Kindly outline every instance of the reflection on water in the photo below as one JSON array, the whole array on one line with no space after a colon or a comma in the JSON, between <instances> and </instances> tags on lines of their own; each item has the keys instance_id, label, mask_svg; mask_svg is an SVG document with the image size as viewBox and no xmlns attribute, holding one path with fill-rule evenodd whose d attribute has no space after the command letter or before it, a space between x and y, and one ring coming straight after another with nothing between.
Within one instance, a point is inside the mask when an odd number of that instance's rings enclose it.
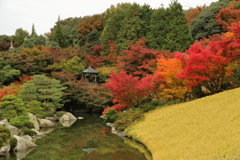
<instances>
[{"instance_id":1,"label":"reflection on water","mask_svg":"<svg viewBox=\"0 0 240 160\"><path fill-rule=\"evenodd\" d=\"M144 154L137 150L126 143L120 138L112 133L111 132L110 128L106 126L102 119L100 119L98 114L91 114L93 115L85 114L79 114L85 119L81 120L78 120L69 127L63 127L60 123L55 130L50 133L45 137L36 141L37 147L22 160L96 160L146 160ZM11 160L13 160L12 155L11 156Z\"/></svg>"}]
</instances>

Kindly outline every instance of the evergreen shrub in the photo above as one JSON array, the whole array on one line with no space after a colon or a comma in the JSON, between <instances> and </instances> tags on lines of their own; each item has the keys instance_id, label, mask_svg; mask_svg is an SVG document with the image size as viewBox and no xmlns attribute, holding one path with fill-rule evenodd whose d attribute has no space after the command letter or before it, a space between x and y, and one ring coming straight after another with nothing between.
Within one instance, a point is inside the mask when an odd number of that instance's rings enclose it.
<instances>
[{"instance_id":1,"label":"evergreen shrub","mask_svg":"<svg viewBox=\"0 0 240 160\"><path fill-rule=\"evenodd\" d=\"M17 139L15 137L11 137L10 140L10 144L11 152L17 145Z\"/></svg>"},{"instance_id":2,"label":"evergreen shrub","mask_svg":"<svg viewBox=\"0 0 240 160\"><path fill-rule=\"evenodd\" d=\"M144 118L144 115L142 111L140 110L129 110L125 112L119 114L116 120L113 125L117 130L123 131L129 126L135 122L141 120L145 119Z\"/></svg>"},{"instance_id":3,"label":"evergreen shrub","mask_svg":"<svg viewBox=\"0 0 240 160\"><path fill-rule=\"evenodd\" d=\"M2 138L0 138L0 148L4 146L3 145L4 142Z\"/></svg>"},{"instance_id":4,"label":"evergreen shrub","mask_svg":"<svg viewBox=\"0 0 240 160\"><path fill-rule=\"evenodd\" d=\"M1 126L0 127L0 133L6 133L8 137L9 139L10 137L10 131L7 127Z\"/></svg>"},{"instance_id":5,"label":"evergreen shrub","mask_svg":"<svg viewBox=\"0 0 240 160\"><path fill-rule=\"evenodd\" d=\"M111 122L111 123L115 121L118 116L117 111L114 109L108 109L108 110L105 115L106 119L107 122Z\"/></svg>"},{"instance_id":6,"label":"evergreen shrub","mask_svg":"<svg viewBox=\"0 0 240 160\"><path fill-rule=\"evenodd\" d=\"M56 114L56 116L60 118L61 117L67 112L65 111L58 111Z\"/></svg>"},{"instance_id":7,"label":"evergreen shrub","mask_svg":"<svg viewBox=\"0 0 240 160\"><path fill-rule=\"evenodd\" d=\"M2 142L7 142L8 138L9 140L9 135L6 133L0 133L0 138L4 141Z\"/></svg>"},{"instance_id":8,"label":"evergreen shrub","mask_svg":"<svg viewBox=\"0 0 240 160\"><path fill-rule=\"evenodd\" d=\"M26 127L29 128L34 128L34 124L31 122L29 117L27 116L20 116L13 119L10 119L10 122L9 123L14 126L20 128Z\"/></svg>"},{"instance_id":9,"label":"evergreen shrub","mask_svg":"<svg viewBox=\"0 0 240 160\"><path fill-rule=\"evenodd\" d=\"M27 135L32 136L37 134L38 133L30 129L25 128L24 130L23 128L24 135Z\"/></svg>"}]
</instances>

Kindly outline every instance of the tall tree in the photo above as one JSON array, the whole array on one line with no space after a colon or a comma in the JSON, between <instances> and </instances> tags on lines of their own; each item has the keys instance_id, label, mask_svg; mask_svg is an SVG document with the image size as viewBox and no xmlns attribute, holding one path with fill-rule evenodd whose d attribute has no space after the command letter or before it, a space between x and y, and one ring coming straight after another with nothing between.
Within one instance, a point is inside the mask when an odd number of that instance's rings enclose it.
<instances>
[{"instance_id":1,"label":"tall tree","mask_svg":"<svg viewBox=\"0 0 240 160\"><path fill-rule=\"evenodd\" d=\"M196 18L197 18L197 17L201 12L205 7L206 9L206 5L202 5L204 6L196 6L195 8L191 8L186 12L185 16L187 20L187 24L189 28L191 25L191 21Z\"/></svg>"},{"instance_id":2,"label":"tall tree","mask_svg":"<svg viewBox=\"0 0 240 160\"><path fill-rule=\"evenodd\" d=\"M182 5L176 1L172 2L166 12L168 13L167 19L168 18L167 22L169 22L166 36L164 40L165 41L163 47L162 45L162 49L166 50L170 50L171 52L176 51L183 51L189 47L192 44L193 40L190 34L189 35L189 30L187 25L186 23L187 21L185 17L182 9Z\"/></svg>"},{"instance_id":3,"label":"tall tree","mask_svg":"<svg viewBox=\"0 0 240 160\"><path fill-rule=\"evenodd\" d=\"M130 3L124 3L120 4L116 4L118 5L116 7L112 5L110 8L105 11L104 16L104 28L102 33L100 37L100 41L102 45L103 54L108 54L110 46L109 47L109 42L117 42L117 36L122 25L122 20L124 19L126 11L131 5Z\"/></svg>"},{"instance_id":4,"label":"tall tree","mask_svg":"<svg viewBox=\"0 0 240 160\"><path fill-rule=\"evenodd\" d=\"M231 5L231 3L230 3L230 7L222 8L216 16L216 22L226 31L228 30L228 26L229 28L232 24L237 22L240 21L240 9L238 9L238 6L240 6L240 2L238 1L234 1L234 5Z\"/></svg>"},{"instance_id":5,"label":"tall tree","mask_svg":"<svg viewBox=\"0 0 240 160\"><path fill-rule=\"evenodd\" d=\"M32 31L30 37L36 37L37 35L37 34L35 30L34 23L32 26Z\"/></svg>"},{"instance_id":6,"label":"tall tree","mask_svg":"<svg viewBox=\"0 0 240 160\"><path fill-rule=\"evenodd\" d=\"M57 42L58 43L60 47L64 48L68 46L67 45L62 32L60 21L60 17L59 17L57 22L56 23L56 29L55 33L53 37L53 41Z\"/></svg>"},{"instance_id":7,"label":"tall tree","mask_svg":"<svg viewBox=\"0 0 240 160\"><path fill-rule=\"evenodd\" d=\"M191 23L190 32L192 36L195 40L198 40L202 38L202 37L206 37L210 36L214 34L218 34L223 32L223 31L220 26L219 26L215 20L215 18L220 9L227 7L229 1L227 0L224 0L220 1L211 3L211 5L202 10L198 17L192 20Z\"/></svg>"},{"instance_id":8,"label":"tall tree","mask_svg":"<svg viewBox=\"0 0 240 160\"><path fill-rule=\"evenodd\" d=\"M143 36L142 33L143 29L144 21L140 19L141 14L140 10L141 8L139 4L133 3L126 11L125 16L121 23L123 24L120 29L119 32L116 37L118 42L117 47L118 51L122 51L122 50L126 49L130 42L135 42L140 38L144 38L139 36Z\"/></svg>"},{"instance_id":9,"label":"tall tree","mask_svg":"<svg viewBox=\"0 0 240 160\"><path fill-rule=\"evenodd\" d=\"M96 14L92 16L86 16L82 18L80 18L78 25L78 32L79 32L78 36L79 42L81 46L84 45L87 39L89 34L94 30L98 31L99 35L102 32L103 28L103 15L101 14Z\"/></svg>"},{"instance_id":10,"label":"tall tree","mask_svg":"<svg viewBox=\"0 0 240 160\"><path fill-rule=\"evenodd\" d=\"M21 29L23 28L18 28L15 32L15 42L17 42L19 46L24 42L25 38L29 37L29 33L25 30Z\"/></svg>"},{"instance_id":11,"label":"tall tree","mask_svg":"<svg viewBox=\"0 0 240 160\"><path fill-rule=\"evenodd\" d=\"M119 74L115 72L113 72L110 76L110 80L107 84L106 82L106 87L110 90L114 98L113 102L126 105L126 106L133 107L138 107L138 106L142 101L147 96L152 92L152 86L153 88L152 82L152 78L150 77L146 77L141 80L140 80L136 77L131 76L133 75L127 75L125 71L121 70Z\"/></svg>"},{"instance_id":12,"label":"tall tree","mask_svg":"<svg viewBox=\"0 0 240 160\"><path fill-rule=\"evenodd\" d=\"M164 7L163 6L153 12L151 17L150 24L150 30L147 35L148 39L149 39L149 43L148 43L149 48L152 48L156 50L162 50L162 46L163 46L165 42L164 40L166 36L169 23L167 17L168 16L167 12L166 12Z\"/></svg>"}]
</instances>

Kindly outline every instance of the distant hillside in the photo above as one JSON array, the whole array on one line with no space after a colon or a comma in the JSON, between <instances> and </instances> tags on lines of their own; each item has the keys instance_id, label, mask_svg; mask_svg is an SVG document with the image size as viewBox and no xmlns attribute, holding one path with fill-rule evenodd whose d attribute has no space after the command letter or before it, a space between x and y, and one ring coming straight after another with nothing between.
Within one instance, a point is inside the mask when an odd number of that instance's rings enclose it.
<instances>
[{"instance_id":1,"label":"distant hillside","mask_svg":"<svg viewBox=\"0 0 240 160\"><path fill-rule=\"evenodd\" d=\"M180 104L157 109L147 114L144 121L136 124L127 130L127 135L134 137L141 142L146 145L152 154L154 160L193 160L197 159L201 160L218 159L240 159L240 88L228 91L227 91L211 96Z\"/></svg>"}]
</instances>

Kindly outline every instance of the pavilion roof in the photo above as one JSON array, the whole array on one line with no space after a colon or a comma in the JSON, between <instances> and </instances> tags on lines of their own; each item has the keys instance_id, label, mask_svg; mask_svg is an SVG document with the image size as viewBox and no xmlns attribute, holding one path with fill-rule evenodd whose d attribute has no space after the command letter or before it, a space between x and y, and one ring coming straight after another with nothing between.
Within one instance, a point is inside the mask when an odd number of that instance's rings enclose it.
<instances>
[{"instance_id":1,"label":"pavilion roof","mask_svg":"<svg viewBox=\"0 0 240 160\"><path fill-rule=\"evenodd\" d=\"M90 73L96 74L100 73L89 66L88 68L83 71L83 73Z\"/></svg>"}]
</instances>

